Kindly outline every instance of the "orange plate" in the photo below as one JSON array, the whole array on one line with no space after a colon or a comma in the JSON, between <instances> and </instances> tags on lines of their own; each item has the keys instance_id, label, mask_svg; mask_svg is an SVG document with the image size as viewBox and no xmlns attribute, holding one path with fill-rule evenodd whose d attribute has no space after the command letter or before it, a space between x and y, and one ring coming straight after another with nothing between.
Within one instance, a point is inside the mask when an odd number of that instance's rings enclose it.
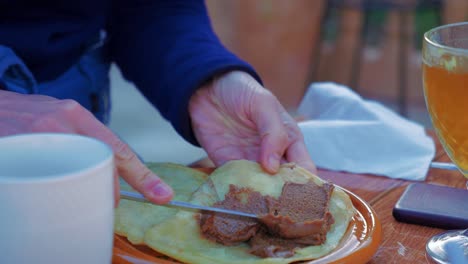
<instances>
[{"instance_id":1,"label":"orange plate","mask_svg":"<svg viewBox=\"0 0 468 264\"><path fill-rule=\"evenodd\" d=\"M374 211L366 202L356 195L342 188L348 195L357 211L352 220L345 235L335 250L329 254L319 259L303 262L308 264L327 263L339 263L343 264L347 263L352 264L368 262L376 252L380 244L382 235L381 230L381 225ZM113 264L151 264L155 263L170 264L181 263L153 250L149 247L132 245L126 238L116 235L114 237Z\"/></svg>"}]
</instances>

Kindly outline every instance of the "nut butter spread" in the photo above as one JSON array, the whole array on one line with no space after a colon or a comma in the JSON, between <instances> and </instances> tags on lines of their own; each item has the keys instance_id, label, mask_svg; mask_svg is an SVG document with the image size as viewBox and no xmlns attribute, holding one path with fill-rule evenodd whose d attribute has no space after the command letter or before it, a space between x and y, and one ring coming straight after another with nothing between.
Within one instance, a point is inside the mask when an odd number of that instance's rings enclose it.
<instances>
[{"instance_id":1,"label":"nut butter spread","mask_svg":"<svg viewBox=\"0 0 468 264\"><path fill-rule=\"evenodd\" d=\"M258 220L244 217L238 217L217 213L203 214L200 223L202 234L208 239L226 245L233 245L248 241L251 253L261 257L290 257L294 255L295 250L311 245L319 245L325 242L327 233L334 221L332 216L328 209L330 197L333 190L333 185L325 182L322 187L311 181L303 184L288 182L284 184L280 198L275 198L261 195L260 193L247 188L241 188L231 185L223 201L218 202L213 206L253 213L263 216Z\"/></svg>"},{"instance_id":2,"label":"nut butter spread","mask_svg":"<svg viewBox=\"0 0 468 264\"><path fill-rule=\"evenodd\" d=\"M248 240L256 234L261 226L258 221L252 218L242 217L229 215L218 213L214 213L210 214L204 214L201 219L201 230L203 235L209 239L224 245L234 245ZM216 203L212 206L228 209L236 210L249 213L262 214L262 215L268 213L268 210L265 198L259 193L246 188L238 188L234 185L230 185L229 191L226 195L223 201Z\"/></svg>"}]
</instances>

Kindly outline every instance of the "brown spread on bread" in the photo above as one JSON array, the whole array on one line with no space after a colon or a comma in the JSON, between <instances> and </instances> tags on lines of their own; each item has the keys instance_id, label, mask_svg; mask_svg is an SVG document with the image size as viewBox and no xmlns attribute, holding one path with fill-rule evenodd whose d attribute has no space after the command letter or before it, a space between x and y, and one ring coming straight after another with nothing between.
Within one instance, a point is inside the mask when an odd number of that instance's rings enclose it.
<instances>
[{"instance_id":1,"label":"brown spread on bread","mask_svg":"<svg viewBox=\"0 0 468 264\"><path fill-rule=\"evenodd\" d=\"M231 184L224 200L214 204L215 207L235 210L260 215L260 219L233 216L220 213L211 213L203 214L200 221L201 233L205 238L227 246L234 245L247 241L251 248L250 253L262 257L290 257L295 254L295 250L312 245L319 245L325 242L327 233L334 222L333 217L329 211L329 203L334 186L329 183L318 185L312 181L305 183L286 182L283 187L281 195L277 198L265 196L258 192L248 188L239 188Z\"/></svg>"}]
</instances>

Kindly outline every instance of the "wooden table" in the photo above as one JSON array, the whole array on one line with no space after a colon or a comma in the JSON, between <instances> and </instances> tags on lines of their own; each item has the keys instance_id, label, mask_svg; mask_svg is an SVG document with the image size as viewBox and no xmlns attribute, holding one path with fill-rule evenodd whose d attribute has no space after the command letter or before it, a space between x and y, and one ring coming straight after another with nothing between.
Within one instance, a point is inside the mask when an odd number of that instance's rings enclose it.
<instances>
[{"instance_id":1,"label":"wooden table","mask_svg":"<svg viewBox=\"0 0 468 264\"><path fill-rule=\"evenodd\" d=\"M429 238L434 235L444 231L443 229L433 228L416 225L402 223L395 220L392 215L392 210L395 204L407 186L411 181L391 179L386 177L382 177L369 175L360 175L345 173L341 173L319 170L319 176L347 189L358 195L369 203L377 213L382 225L383 238L380 248L369 263L427 263L425 253L425 245ZM465 188L465 178L460 172L437 169L430 169L426 182L446 185L458 188ZM450 161L443 148L432 132L427 133L435 139L436 149L435 161L448 162Z\"/></svg>"},{"instance_id":2,"label":"wooden table","mask_svg":"<svg viewBox=\"0 0 468 264\"><path fill-rule=\"evenodd\" d=\"M387 177L359 174L353 174L341 172L323 170L319 169L317 174L322 178L328 180L354 193L366 201L372 206L381 222L383 236L380 248L369 263L375 264L408 263L414 264L421 263L427 263L425 253L425 246L430 237L444 231L443 229L434 228L397 222L392 215L392 210L395 204L405 189L412 181L392 179ZM465 188L465 178L460 172L437 169L430 169L426 181L428 183L434 183L441 184L458 188ZM433 138L436 145L436 153L434 161L446 162L450 161L443 148L433 132L427 132ZM197 166L213 166L206 160L202 160L195 165Z\"/></svg>"}]
</instances>

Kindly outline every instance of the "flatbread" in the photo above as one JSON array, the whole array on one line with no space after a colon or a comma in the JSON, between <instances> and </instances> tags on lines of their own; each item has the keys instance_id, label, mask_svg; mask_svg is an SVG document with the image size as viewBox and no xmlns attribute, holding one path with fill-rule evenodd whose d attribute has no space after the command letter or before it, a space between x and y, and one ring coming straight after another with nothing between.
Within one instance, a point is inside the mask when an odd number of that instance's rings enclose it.
<instances>
[{"instance_id":1,"label":"flatbread","mask_svg":"<svg viewBox=\"0 0 468 264\"><path fill-rule=\"evenodd\" d=\"M335 221L327 235L326 241L323 245L306 247L297 251L293 257L287 258L261 258L249 253L249 246L245 243L234 246L224 246L206 239L200 234L198 219L199 213L181 210L175 215L155 225L147 231L144 237L144 243L157 251L180 261L190 263L216 264L229 263L249 263L254 264L277 263L288 263L296 261L315 259L323 256L335 249L348 228L348 224L355 212L353 205L347 194L338 188L334 188L330 202L330 209ZM202 205L212 205L216 202L223 199L231 183L240 187L249 187L265 195L270 195L274 197L279 197L284 183L288 182L304 183L311 180L321 186L324 181L304 169L292 164L285 164L281 166L279 173L272 175L265 173L257 163L243 160L229 162L215 170L208 179L193 195L189 202Z\"/></svg>"},{"instance_id":2,"label":"flatbread","mask_svg":"<svg viewBox=\"0 0 468 264\"><path fill-rule=\"evenodd\" d=\"M114 224L114 233L127 237L132 244L144 244L144 236L146 231L155 225L174 217L178 209L171 208L122 199L115 211ZM167 163L147 163L148 168L154 172L163 180L173 188L175 192L175 199L181 201L188 201L192 195L199 187L208 178L208 174L202 172L182 165ZM122 190L135 191L126 182L121 179L120 184Z\"/></svg>"}]
</instances>

